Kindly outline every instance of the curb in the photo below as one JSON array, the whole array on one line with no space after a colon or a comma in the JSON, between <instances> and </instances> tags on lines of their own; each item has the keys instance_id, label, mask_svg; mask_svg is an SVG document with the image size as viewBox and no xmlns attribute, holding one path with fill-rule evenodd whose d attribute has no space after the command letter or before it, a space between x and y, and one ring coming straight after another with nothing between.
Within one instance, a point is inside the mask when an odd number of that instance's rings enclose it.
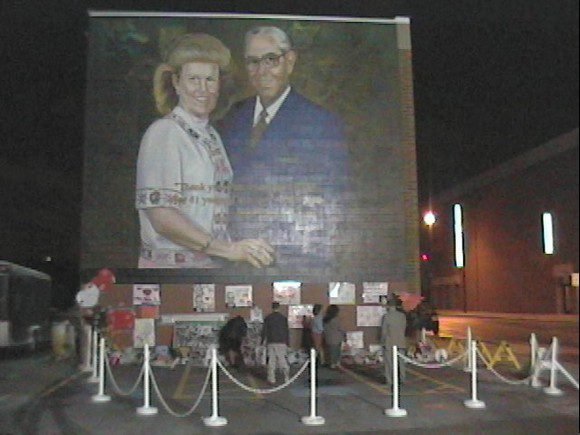
<instances>
[{"instance_id":1,"label":"curb","mask_svg":"<svg viewBox=\"0 0 580 435\"><path fill-rule=\"evenodd\" d=\"M451 310L437 310L439 317L468 317L491 318L500 318L518 320L531 320L545 322L579 323L579 316L576 314L545 314L523 313L504 313L486 312L470 311L466 312Z\"/></svg>"}]
</instances>

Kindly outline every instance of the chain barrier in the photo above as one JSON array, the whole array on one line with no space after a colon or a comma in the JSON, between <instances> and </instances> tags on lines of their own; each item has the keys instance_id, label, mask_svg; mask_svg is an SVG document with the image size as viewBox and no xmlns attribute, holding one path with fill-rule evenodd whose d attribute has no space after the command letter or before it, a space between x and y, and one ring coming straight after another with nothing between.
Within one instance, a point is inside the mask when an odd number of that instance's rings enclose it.
<instances>
[{"instance_id":1,"label":"chain barrier","mask_svg":"<svg viewBox=\"0 0 580 435\"><path fill-rule=\"evenodd\" d=\"M484 356L478 348L476 350L479 357L485 365L486 368L491 372L498 378L504 382L511 385L518 385L529 384L530 379L534 376L531 374L525 378L520 380L512 380L507 378L496 371L493 367L490 362L486 360ZM541 361L536 361L537 366ZM534 368L531 369L532 373L534 373Z\"/></svg>"},{"instance_id":2,"label":"chain barrier","mask_svg":"<svg viewBox=\"0 0 580 435\"><path fill-rule=\"evenodd\" d=\"M173 410L168 404L164 398L161 392L157 382L153 371L150 366L150 370L152 385L154 390L160 402L164 408L170 415L181 418L186 417L190 415L196 410L200 403L204 395L210 380L211 376L211 367L208 368L207 374L203 385L197 399L190 409L189 409L184 413L179 413Z\"/></svg>"},{"instance_id":3,"label":"chain barrier","mask_svg":"<svg viewBox=\"0 0 580 435\"><path fill-rule=\"evenodd\" d=\"M437 369L452 365L467 356L468 350L450 360L440 363L421 363L397 351L399 357L401 357L406 362L419 367L430 369ZM488 370L501 380L512 385L519 385L528 384L533 375L531 374L524 379L518 380L511 380L497 372L485 358L479 349L477 347L476 351ZM534 372L534 368L532 368L532 373Z\"/></svg>"},{"instance_id":4,"label":"chain barrier","mask_svg":"<svg viewBox=\"0 0 580 435\"><path fill-rule=\"evenodd\" d=\"M124 396L128 396L132 394L136 389L140 383L144 373L144 363L141 367L140 371L136 380L133 386L127 391L122 390L119 386L114 377L110 364L109 359L107 354L105 360L105 364L107 369L107 373L111 382L112 387L118 395Z\"/></svg>"},{"instance_id":5,"label":"chain barrier","mask_svg":"<svg viewBox=\"0 0 580 435\"><path fill-rule=\"evenodd\" d=\"M270 394L279 391L289 385L297 379L305 370L308 366L310 361L308 360L306 361L296 374L293 375L289 380L282 384L278 386L269 389L265 389L253 388L246 385L236 379L223 365L219 359L217 359L217 364L226 375L229 379L241 388L251 393L260 394Z\"/></svg>"},{"instance_id":6,"label":"chain barrier","mask_svg":"<svg viewBox=\"0 0 580 435\"><path fill-rule=\"evenodd\" d=\"M546 366L546 360L554 350L552 345L546 350L538 351L530 368L529 374L526 378L517 380L510 379L496 371L476 345L476 353L489 371L502 381L510 385L525 385L538 376L541 369ZM251 387L238 380L223 364L220 360L216 358L216 364L233 383L245 391L255 394L272 394L285 388L295 381L301 376L312 361L308 358L295 374L282 384L271 388L257 388ZM212 373L211 366L209 367L199 394L192 406L185 413L178 413L171 408L162 394L153 371L149 365L150 378L155 392L159 401L167 412L172 416L181 418L189 416L196 410L205 394L211 378ZM114 376L109 356L105 351L105 363L107 374L116 393L122 396L129 396L136 390L144 376L146 360L142 365L136 380L130 389L126 391L120 388ZM470 345L464 352L449 360L439 363L423 363L407 356L397 350L397 355L404 361L410 364L427 369L437 369L451 366L468 356ZM576 380L575 387L578 388Z\"/></svg>"},{"instance_id":7,"label":"chain barrier","mask_svg":"<svg viewBox=\"0 0 580 435\"><path fill-rule=\"evenodd\" d=\"M556 362L556 366L559 371L563 374L576 389L580 389L579 383L578 382L559 362Z\"/></svg>"},{"instance_id":8,"label":"chain barrier","mask_svg":"<svg viewBox=\"0 0 580 435\"><path fill-rule=\"evenodd\" d=\"M466 358L469 351L468 349L461 354L460 354L454 358L441 363L422 363L403 354L399 352L396 353L405 361L411 364L421 367L429 369L436 369L441 368L452 365L464 358Z\"/></svg>"}]
</instances>

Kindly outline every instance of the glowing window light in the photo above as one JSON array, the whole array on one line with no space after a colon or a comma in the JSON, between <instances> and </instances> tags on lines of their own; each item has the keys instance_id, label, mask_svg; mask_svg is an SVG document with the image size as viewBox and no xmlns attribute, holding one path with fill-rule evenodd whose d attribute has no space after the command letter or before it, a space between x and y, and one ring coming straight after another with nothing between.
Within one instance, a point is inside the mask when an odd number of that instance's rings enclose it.
<instances>
[{"instance_id":1,"label":"glowing window light","mask_svg":"<svg viewBox=\"0 0 580 435\"><path fill-rule=\"evenodd\" d=\"M542 225L543 241L544 253L549 255L554 254L554 246L553 219L551 213L545 212L542 216Z\"/></svg>"},{"instance_id":2,"label":"glowing window light","mask_svg":"<svg viewBox=\"0 0 580 435\"><path fill-rule=\"evenodd\" d=\"M462 208L460 204L456 204L453 206L454 224L454 239L455 261L455 266L458 268L464 268L464 241L462 217Z\"/></svg>"}]
</instances>

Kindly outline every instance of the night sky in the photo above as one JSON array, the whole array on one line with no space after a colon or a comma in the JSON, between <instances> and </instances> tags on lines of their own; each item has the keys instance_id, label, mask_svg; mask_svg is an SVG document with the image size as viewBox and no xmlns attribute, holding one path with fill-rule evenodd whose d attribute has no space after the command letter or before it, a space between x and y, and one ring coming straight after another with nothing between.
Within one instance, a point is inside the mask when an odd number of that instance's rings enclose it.
<instances>
[{"instance_id":1,"label":"night sky","mask_svg":"<svg viewBox=\"0 0 580 435\"><path fill-rule=\"evenodd\" d=\"M80 216L86 49L87 10L122 10L250 13L391 18L401 16L411 17L417 146L421 203L438 192L578 126L578 1L541 0L477 1L297 1L285 9L271 1L167 1L7 0L0 7L1 85L0 89L2 138L0 160L1 195L0 200L0 259L46 269L50 266L57 275L76 277ZM54 257L50 265L41 264L45 255Z\"/></svg>"}]
</instances>

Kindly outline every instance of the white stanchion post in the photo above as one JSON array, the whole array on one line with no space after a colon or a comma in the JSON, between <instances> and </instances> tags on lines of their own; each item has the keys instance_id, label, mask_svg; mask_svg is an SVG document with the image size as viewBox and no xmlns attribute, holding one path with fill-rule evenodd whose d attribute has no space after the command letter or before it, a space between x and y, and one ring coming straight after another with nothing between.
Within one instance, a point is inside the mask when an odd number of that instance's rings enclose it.
<instances>
[{"instance_id":1,"label":"white stanchion post","mask_svg":"<svg viewBox=\"0 0 580 435\"><path fill-rule=\"evenodd\" d=\"M538 348L537 344L537 339L535 333L532 332L530 336L530 365L532 370L535 366L537 358L537 348Z\"/></svg>"},{"instance_id":2,"label":"white stanchion post","mask_svg":"<svg viewBox=\"0 0 580 435\"><path fill-rule=\"evenodd\" d=\"M323 425L326 423L324 417L316 415L316 349L311 348L310 353L310 415L302 417L301 420L303 424L312 426Z\"/></svg>"},{"instance_id":3,"label":"white stanchion post","mask_svg":"<svg viewBox=\"0 0 580 435\"><path fill-rule=\"evenodd\" d=\"M563 391L556 386L557 382L557 359L558 345L558 341L557 337L553 337L552 342L552 349L550 369L550 385L542 390L547 394L554 396L558 396L563 395Z\"/></svg>"},{"instance_id":4,"label":"white stanchion post","mask_svg":"<svg viewBox=\"0 0 580 435\"><path fill-rule=\"evenodd\" d=\"M87 382L92 383L99 383L98 370L98 333L97 328L93 328L92 343L91 341L92 347L92 375L87 380Z\"/></svg>"},{"instance_id":5,"label":"white stanchion post","mask_svg":"<svg viewBox=\"0 0 580 435\"><path fill-rule=\"evenodd\" d=\"M144 370L143 374L144 378L144 405L136 410L137 414L146 416L155 415L158 413L158 408L150 406L150 353L149 346L146 342L144 345Z\"/></svg>"},{"instance_id":6,"label":"white stanchion post","mask_svg":"<svg viewBox=\"0 0 580 435\"><path fill-rule=\"evenodd\" d=\"M421 330L421 340L423 343L426 342L426 329L423 327Z\"/></svg>"},{"instance_id":7,"label":"white stanchion post","mask_svg":"<svg viewBox=\"0 0 580 435\"><path fill-rule=\"evenodd\" d=\"M104 372L105 364L105 354L106 356L105 347L105 339L101 337L99 345L99 362L98 360L99 377L98 375L99 383L98 394L92 396L92 401L98 403L107 402L111 400L111 396L104 394L105 380Z\"/></svg>"},{"instance_id":8,"label":"white stanchion post","mask_svg":"<svg viewBox=\"0 0 580 435\"><path fill-rule=\"evenodd\" d=\"M472 394L471 399L465 400L464 403L465 406L472 409L482 409L486 407L485 402L478 400L477 395L477 360L476 353L477 349L476 344L473 340L470 344L471 365L471 390Z\"/></svg>"},{"instance_id":9,"label":"white stanchion post","mask_svg":"<svg viewBox=\"0 0 580 435\"><path fill-rule=\"evenodd\" d=\"M539 388L543 386L542 382L540 381L538 376L541 368L536 366L543 363L538 357L538 352L539 350L537 338L535 333L531 333L530 340L530 350L531 354L530 359L530 368L531 372L530 385L534 388Z\"/></svg>"},{"instance_id":10,"label":"white stanchion post","mask_svg":"<svg viewBox=\"0 0 580 435\"><path fill-rule=\"evenodd\" d=\"M211 362L212 378L212 415L203 419L205 425L215 427L219 426L223 426L227 424L227 419L223 417L219 416L218 409L218 391L217 354L217 350L214 345L212 348L212 358Z\"/></svg>"},{"instance_id":11,"label":"white stanchion post","mask_svg":"<svg viewBox=\"0 0 580 435\"><path fill-rule=\"evenodd\" d=\"M392 366L393 370L392 375L393 384L392 397L392 408L388 409L384 411L387 416L392 417L402 417L407 416L407 410L399 408L399 388L398 365L398 350L396 344L393 348L393 353Z\"/></svg>"},{"instance_id":12,"label":"white stanchion post","mask_svg":"<svg viewBox=\"0 0 580 435\"><path fill-rule=\"evenodd\" d=\"M84 347L81 349L82 353L82 360L79 370L83 372L92 372L93 370L91 363L91 359L92 337L92 327L89 325L82 325L82 330L83 338L82 343L84 343Z\"/></svg>"},{"instance_id":13,"label":"white stanchion post","mask_svg":"<svg viewBox=\"0 0 580 435\"><path fill-rule=\"evenodd\" d=\"M469 325L467 328L467 338L466 342L467 358L465 362L464 369L462 369L466 372L470 372L472 367L472 354L471 350L472 342L472 333L471 328Z\"/></svg>"}]
</instances>

